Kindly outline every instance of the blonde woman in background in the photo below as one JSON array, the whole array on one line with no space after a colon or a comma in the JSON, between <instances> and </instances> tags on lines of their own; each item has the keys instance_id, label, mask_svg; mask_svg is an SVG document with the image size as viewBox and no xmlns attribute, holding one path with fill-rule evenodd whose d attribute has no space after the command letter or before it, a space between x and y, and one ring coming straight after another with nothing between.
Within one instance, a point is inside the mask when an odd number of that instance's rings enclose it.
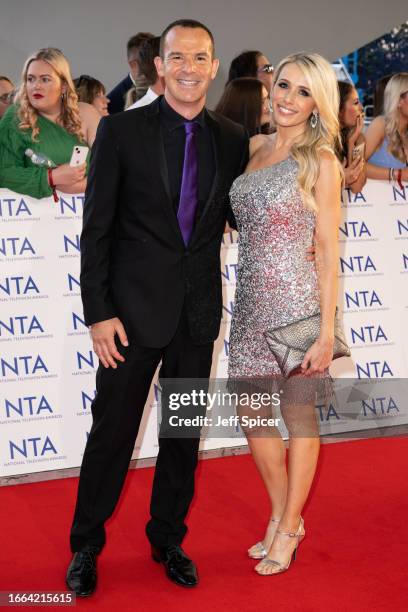
<instances>
[{"instance_id":1,"label":"blonde woman in background","mask_svg":"<svg viewBox=\"0 0 408 612\"><path fill-rule=\"evenodd\" d=\"M69 164L74 146L78 144L92 146L100 116L93 106L79 101L72 79L68 61L60 50L53 48L44 48L28 58L23 69L22 80L14 105L7 110L0 124L0 186L37 198L49 197L56 189L66 193L82 193L86 186L86 164L71 168ZM50 172L46 168L35 166L25 153L27 149L44 154L58 166Z\"/></svg>"},{"instance_id":2,"label":"blonde woman in background","mask_svg":"<svg viewBox=\"0 0 408 612\"><path fill-rule=\"evenodd\" d=\"M338 242L337 237L340 215L340 196L343 171L334 151L339 139L339 94L335 75L329 63L319 55L298 53L285 58L276 69L272 94L273 115L277 131L272 135L257 135L251 139L249 163L245 173L235 180L230 195L239 233L238 277L230 339L229 378L232 385L241 383L271 388L271 380L280 376L280 369L266 341L265 331L294 322L321 311L321 334L307 352L301 367L301 373L289 380L300 386L302 397L300 403L281 402L281 412L289 433L289 461L287 472L285 445L277 428L247 436L251 451L270 498L272 510L264 539L249 549L249 557L260 560L255 569L260 575L272 575L287 570L305 533L304 523L301 514L313 481L319 453L319 440L313 393L308 396L307 385L314 378L325 378L333 355L334 325L337 291ZM314 233L316 250L314 262L307 255L307 249L312 243Z\"/></svg>"},{"instance_id":3,"label":"blonde woman in background","mask_svg":"<svg viewBox=\"0 0 408 612\"><path fill-rule=\"evenodd\" d=\"M384 91L384 115L376 117L372 122L366 132L366 157L368 161L366 169L368 178L384 180L390 180L408 181L408 72L396 74L389 80Z\"/></svg>"}]
</instances>

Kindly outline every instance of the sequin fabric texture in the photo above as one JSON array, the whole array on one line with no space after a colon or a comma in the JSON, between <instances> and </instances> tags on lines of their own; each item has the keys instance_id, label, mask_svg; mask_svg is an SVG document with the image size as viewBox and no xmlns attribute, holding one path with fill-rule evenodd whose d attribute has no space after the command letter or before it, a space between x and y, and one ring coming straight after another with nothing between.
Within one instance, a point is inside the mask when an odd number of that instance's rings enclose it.
<instances>
[{"instance_id":1,"label":"sequin fabric texture","mask_svg":"<svg viewBox=\"0 0 408 612\"><path fill-rule=\"evenodd\" d=\"M298 166L294 159L290 157L271 166L243 174L234 181L230 193L231 203L237 222L239 234L237 283L230 337L229 364L229 378L276 375L280 373L279 367L265 340L264 332L315 313L319 310L319 293L315 262L307 261L307 248L312 244L315 221L315 214L304 206L297 184Z\"/></svg>"}]
</instances>

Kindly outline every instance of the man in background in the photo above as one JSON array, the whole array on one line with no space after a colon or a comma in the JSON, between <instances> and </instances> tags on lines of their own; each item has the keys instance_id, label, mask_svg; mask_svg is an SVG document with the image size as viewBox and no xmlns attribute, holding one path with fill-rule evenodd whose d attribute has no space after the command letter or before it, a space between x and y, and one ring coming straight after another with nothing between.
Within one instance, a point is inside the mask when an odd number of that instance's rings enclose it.
<instances>
[{"instance_id":1,"label":"man in background","mask_svg":"<svg viewBox=\"0 0 408 612\"><path fill-rule=\"evenodd\" d=\"M13 102L14 95L15 91L14 85L8 77L4 76L0 76L0 119L2 118L8 108Z\"/></svg>"},{"instance_id":2,"label":"man in background","mask_svg":"<svg viewBox=\"0 0 408 612\"><path fill-rule=\"evenodd\" d=\"M125 110L125 104L127 95L130 90L134 89L135 97L135 101L140 98L146 93L147 85L144 77L140 74L139 63L139 50L144 41L155 37L152 33L140 32L130 38L127 44L127 58L130 69L128 76L124 78L121 82L117 84L107 96L110 101L108 110L111 115Z\"/></svg>"},{"instance_id":3,"label":"man in background","mask_svg":"<svg viewBox=\"0 0 408 612\"><path fill-rule=\"evenodd\" d=\"M148 88L144 96L126 109L129 110L150 104L152 102L159 96L164 94L164 80L158 75L154 60L158 56L160 55L160 41L161 37L156 37L144 41L140 48L139 55L140 74L144 76L147 84L148 84Z\"/></svg>"}]
</instances>

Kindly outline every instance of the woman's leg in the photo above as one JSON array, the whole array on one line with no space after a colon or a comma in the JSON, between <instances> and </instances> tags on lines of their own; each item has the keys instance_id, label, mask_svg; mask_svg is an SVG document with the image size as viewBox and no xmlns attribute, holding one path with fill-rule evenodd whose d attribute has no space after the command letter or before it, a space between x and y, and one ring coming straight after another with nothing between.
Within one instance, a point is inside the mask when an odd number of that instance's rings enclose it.
<instances>
[{"instance_id":1,"label":"woman's leg","mask_svg":"<svg viewBox=\"0 0 408 612\"><path fill-rule=\"evenodd\" d=\"M272 437L252 437L248 438L249 446L256 465L266 488L271 504L271 518L280 519L286 506L287 486L286 457L286 449L283 441L278 431L277 435ZM251 556L262 556L264 550L268 551L272 543L278 524L278 522L269 520L263 541L256 544L248 551Z\"/></svg>"},{"instance_id":2,"label":"woman's leg","mask_svg":"<svg viewBox=\"0 0 408 612\"><path fill-rule=\"evenodd\" d=\"M281 567L286 567L300 538L287 536L278 532L291 533L304 533L302 528L298 531L300 523L301 513L310 491L316 469L320 446L319 433L314 402L307 405L300 403L285 402L285 405L281 405L281 412L289 433L288 477L286 503L282 513L280 524L266 559L272 559L279 564L261 563L256 566L258 573L267 574L276 573Z\"/></svg>"}]
</instances>

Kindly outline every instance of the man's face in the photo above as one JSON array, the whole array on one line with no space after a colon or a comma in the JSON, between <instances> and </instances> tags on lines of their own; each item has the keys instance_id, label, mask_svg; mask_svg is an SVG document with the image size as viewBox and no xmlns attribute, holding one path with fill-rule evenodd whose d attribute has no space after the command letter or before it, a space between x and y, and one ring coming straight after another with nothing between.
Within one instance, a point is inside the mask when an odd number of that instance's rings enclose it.
<instances>
[{"instance_id":1,"label":"man's face","mask_svg":"<svg viewBox=\"0 0 408 612\"><path fill-rule=\"evenodd\" d=\"M0 118L2 117L12 102L10 94L14 91L13 85L5 80L0 80Z\"/></svg>"},{"instance_id":2,"label":"man's face","mask_svg":"<svg viewBox=\"0 0 408 612\"><path fill-rule=\"evenodd\" d=\"M140 73L139 62L139 49L136 47L129 49L128 56L128 62L130 69L131 74L133 79L136 80Z\"/></svg>"},{"instance_id":3,"label":"man's face","mask_svg":"<svg viewBox=\"0 0 408 612\"><path fill-rule=\"evenodd\" d=\"M200 28L186 28L177 26L168 32L164 46L164 58L154 58L158 74L165 79L165 91L167 100L176 105L204 105L206 94L211 82L215 78L220 61L213 59L213 51L211 39L207 32Z\"/></svg>"}]
</instances>

